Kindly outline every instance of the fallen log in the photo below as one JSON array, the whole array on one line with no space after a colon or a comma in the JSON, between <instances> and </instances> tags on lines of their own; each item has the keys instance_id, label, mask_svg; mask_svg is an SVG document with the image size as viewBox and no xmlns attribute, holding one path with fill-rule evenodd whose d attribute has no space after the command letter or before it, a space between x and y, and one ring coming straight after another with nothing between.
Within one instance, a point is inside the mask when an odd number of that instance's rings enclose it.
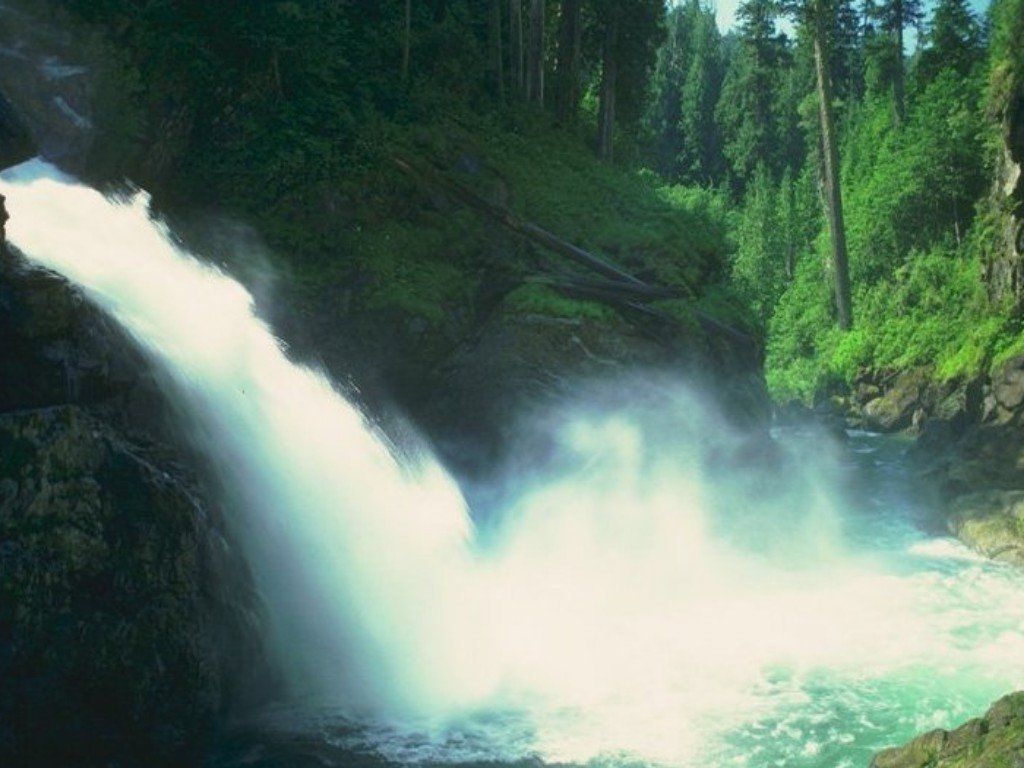
<instances>
[{"instance_id":1,"label":"fallen log","mask_svg":"<svg viewBox=\"0 0 1024 768\"><path fill-rule=\"evenodd\" d=\"M542 276L527 277L524 282L540 285L544 285L563 292L592 296L596 298L615 298L645 303L647 302L683 298L684 292L678 289L639 284L562 276Z\"/></svg>"},{"instance_id":2,"label":"fallen log","mask_svg":"<svg viewBox=\"0 0 1024 768\"><path fill-rule=\"evenodd\" d=\"M662 299L696 297L697 293L688 285L688 293L681 290L651 286L633 275L542 228L519 217L509 209L482 197L465 185L447 175L432 165L396 155L392 157L396 166L405 174L444 190L455 199L487 216L506 228L607 278L612 282L594 281L572 278L550 278L563 284L552 286L563 291L589 292L589 296L670 325L680 325L679 320L664 312L645 305L646 302ZM751 335L718 320L700 309L694 309L695 317L705 331L726 336L746 346L756 347L757 343Z\"/></svg>"},{"instance_id":3,"label":"fallen log","mask_svg":"<svg viewBox=\"0 0 1024 768\"><path fill-rule=\"evenodd\" d=\"M464 185L428 165L395 155L394 160L397 167L408 175L421 178L443 189L464 204L485 214L507 228L536 243L600 274L611 279L638 286L647 286L643 281L581 248L534 224L521 219L509 209L485 199Z\"/></svg>"}]
</instances>

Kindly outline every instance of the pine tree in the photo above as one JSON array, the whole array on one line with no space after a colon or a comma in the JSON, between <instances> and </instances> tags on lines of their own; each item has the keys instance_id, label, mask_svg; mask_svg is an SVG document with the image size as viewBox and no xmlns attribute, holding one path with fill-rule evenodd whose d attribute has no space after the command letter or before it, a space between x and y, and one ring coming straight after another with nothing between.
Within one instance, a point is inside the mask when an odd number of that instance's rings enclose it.
<instances>
[{"instance_id":1,"label":"pine tree","mask_svg":"<svg viewBox=\"0 0 1024 768\"><path fill-rule=\"evenodd\" d=\"M556 76L556 115L560 122L567 123L575 120L579 105L581 84L581 50L583 21L582 16L582 0L562 0L559 25Z\"/></svg>"},{"instance_id":2,"label":"pine tree","mask_svg":"<svg viewBox=\"0 0 1024 768\"><path fill-rule=\"evenodd\" d=\"M742 180L752 177L756 168L762 163L773 176L779 171L779 146L777 128L773 113L778 90L779 65L786 57L786 39L776 31L777 6L773 0L744 0L737 12L737 29L740 40L739 52L728 67L716 114L723 136L723 149L735 179Z\"/></svg>"},{"instance_id":3,"label":"pine tree","mask_svg":"<svg viewBox=\"0 0 1024 768\"><path fill-rule=\"evenodd\" d=\"M667 37L657 54L655 67L651 79L651 97L644 116L644 127L653 140L652 157L654 167L666 177L675 179L679 178L678 160L682 153L683 142L682 127L682 93L689 70L692 20L687 4L674 6L669 13L667 21Z\"/></svg>"},{"instance_id":4,"label":"pine tree","mask_svg":"<svg viewBox=\"0 0 1024 768\"><path fill-rule=\"evenodd\" d=\"M834 0L783 0L783 7L803 28L811 39L815 72L817 104L820 130L819 145L822 172L823 194L832 245L832 257L833 277L839 326L843 330L850 330L853 322L852 303L845 226L840 178L838 145L833 108L833 93L829 66L828 31L834 22L837 9Z\"/></svg>"},{"instance_id":5,"label":"pine tree","mask_svg":"<svg viewBox=\"0 0 1024 768\"><path fill-rule=\"evenodd\" d=\"M502 0L490 0L490 11L489 46L491 53L491 74L496 91L495 92L500 101L504 101L505 95L505 84L502 27Z\"/></svg>"},{"instance_id":6,"label":"pine tree","mask_svg":"<svg viewBox=\"0 0 1024 768\"><path fill-rule=\"evenodd\" d=\"M981 26L969 7L967 0L938 0L925 35L926 46L922 54L918 69L919 76L925 82L932 80L942 69L952 69L965 77L984 57L983 36Z\"/></svg>"},{"instance_id":7,"label":"pine tree","mask_svg":"<svg viewBox=\"0 0 1024 768\"><path fill-rule=\"evenodd\" d=\"M618 122L639 122L646 103L650 78L658 47L664 37L665 6L663 0L594 0L594 10L601 41L600 54L602 63L599 97L597 153L603 160L610 161L614 155L614 136Z\"/></svg>"},{"instance_id":8,"label":"pine tree","mask_svg":"<svg viewBox=\"0 0 1024 768\"><path fill-rule=\"evenodd\" d=\"M521 94L525 92L524 65L523 27L522 0L509 0L509 68L511 85L513 90Z\"/></svg>"},{"instance_id":9,"label":"pine tree","mask_svg":"<svg viewBox=\"0 0 1024 768\"><path fill-rule=\"evenodd\" d=\"M715 118L715 110L720 96L724 72L722 40L716 24L713 9L701 4L700 0L690 0L673 8L668 15L668 34L665 43L659 48L651 81L651 96L644 115L644 128L652 140L651 153L653 164L663 175L679 182L719 183L724 172L720 135Z\"/></svg>"},{"instance_id":10,"label":"pine tree","mask_svg":"<svg viewBox=\"0 0 1024 768\"><path fill-rule=\"evenodd\" d=\"M546 0L532 0L530 7L526 69L526 88L528 100L540 106L544 105L545 91L545 49L544 45L546 24Z\"/></svg>"},{"instance_id":11,"label":"pine tree","mask_svg":"<svg viewBox=\"0 0 1024 768\"><path fill-rule=\"evenodd\" d=\"M713 11L701 7L693 0L694 22L690 62L682 90L680 123L683 140L677 163L683 179L705 184L718 182L722 177L724 163L715 115L715 110L721 91L723 68L721 57L721 41Z\"/></svg>"},{"instance_id":12,"label":"pine tree","mask_svg":"<svg viewBox=\"0 0 1024 768\"><path fill-rule=\"evenodd\" d=\"M911 27L919 26L923 17L922 0L882 0L872 10L875 19L878 23L881 31L888 35L889 49L889 76L891 80L895 118L898 125L902 125L905 120L906 111L905 96L905 30Z\"/></svg>"},{"instance_id":13,"label":"pine tree","mask_svg":"<svg viewBox=\"0 0 1024 768\"><path fill-rule=\"evenodd\" d=\"M859 98L863 94L864 72L861 20L852 0L835 0L836 9L829 37L830 67L834 88L834 94L837 99L844 100Z\"/></svg>"}]
</instances>

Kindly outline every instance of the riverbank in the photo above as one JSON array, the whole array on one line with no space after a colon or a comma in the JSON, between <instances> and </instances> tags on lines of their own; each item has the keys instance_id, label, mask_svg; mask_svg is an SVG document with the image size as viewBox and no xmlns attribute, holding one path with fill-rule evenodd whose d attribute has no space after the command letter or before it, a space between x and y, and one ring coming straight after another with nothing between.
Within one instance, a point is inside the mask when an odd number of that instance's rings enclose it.
<instances>
[{"instance_id":1,"label":"riverbank","mask_svg":"<svg viewBox=\"0 0 1024 768\"><path fill-rule=\"evenodd\" d=\"M986 375L945 383L937 382L932 368L920 367L881 379L862 378L849 394L832 398L829 412L856 427L909 437L908 462L933 491L941 526L978 554L1013 567L1024 567L1024 357L1013 357ZM872 768L982 768L1018 765L1024 758L1024 693L1014 693L996 702L984 716L978 717L953 730L932 730L904 745L879 752L872 761Z\"/></svg>"}]
</instances>

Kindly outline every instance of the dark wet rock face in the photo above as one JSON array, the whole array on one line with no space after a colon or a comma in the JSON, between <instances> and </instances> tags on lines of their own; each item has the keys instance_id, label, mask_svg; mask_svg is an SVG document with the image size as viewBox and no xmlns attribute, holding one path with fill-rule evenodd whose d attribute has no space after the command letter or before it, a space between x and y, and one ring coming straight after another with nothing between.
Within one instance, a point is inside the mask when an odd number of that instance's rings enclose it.
<instances>
[{"instance_id":1,"label":"dark wet rock face","mask_svg":"<svg viewBox=\"0 0 1024 768\"><path fill-rule=\"evenodd\" d=\"M34 143L27 129L11 103L0 92L0 169L5 168L19 164L31 158L37 154Z\"/></svg>"},{"instance_id":2,"label":"dark wet rock face","mask_svg":"<svg viewBox=\"0 0 1024 768\"><path fill-rule=\"evenodd\" d=\"M1024 693L1017 693L1003 698L991 707L984 717L972 720L952 731L936 730L923 735L903 746L885 750L876 755L871 763L871 768L1019 768L1024 765Z\"/></svg>"},{"instance_id":3,"label":"dark wet rock face","mask_svg":"<svg viewBox=\"0 0 1024 768\"><path fill-rule=\"evenodd\" d=\"M3 251L0 262L0 764L30 766L84 764L184 765L196 763L208 735L225 714L249 701L268 677L259 639L259 607L245 564L223 535L220 514L188 468L194 464L171 426L172 417L142 358L119 332L63 281Z\"/></svg>"},{"instance_id":4,"label":"dark wet rock face","mask_svg":"<svg viewBox=\"0 0 1024 768\"><path fill-rule=\"evenodd\" d=\"M629 376L641 370L647 379L656 379L661 371L716 393L716 400L731 420L756 429L766 427L769 418L768 399L758 361L737 345L719 342L721 348L714 348L715 339L679 339L672 345L625 321L562 317L515 312L499 308L427 377L429 398L415 405L414 413L451 461L463 470L483 469L503 462L503 452L524 450L517 438L524 423L548 415L560 405L585 406L591 396L599 395L610 381L617 390L629 389Z\"/></svg>"},{"instance_id":5,"label":"dark wet rock face","mask_svg":"<svg viewBox=\"0 0 1024 768\"><path fill-rule=\"evenodd\" d=\"M90 67L78 57L86 46L63 26L55 22L55 14L46 0L5 0L0 6L0 165L7 166L40 154L52 160L60 160L79 168L94 139L94 127L92 117L93 83L89 76Z\"/></svg>"},{"instance_id":6,"label":"dark wet rock face","mask_svg":"<svg viewBox=\"0 0 1024 768\"><path fill-rule=\"evenodd\" d=\"M617 329L583 318L567 318L498 312L456 350L432 375L433 397L422 406L422 421L457 463L478 465L478 470L494 463L501 448L513 440L518 420L532 411L543 411L561 399L573 396L573 383L583 378L611 377L632 365L655 365L664 361L664 351L653 341L641 337L624 324Z\"/></svg>"},{"instance_id":7,"label":"dark wet rock face","mask_svg":"<svg viewBox=\"0 0 1024 768\"><path fill-rule=\"evenodd\" d=\"M68 403L82 405L101 410L120 427L130 431L164 433L169 429L169 413L145 362L128 339L77 292L69 289L65 281L46 271L34 268L7 250L0 248L0 412Z\"/></svg>"},{"instance_id":8,"label":"dark wet rock face","mask_svg":"<svg viewBox=\"0 0 1024 768\"><path fill-rule=\"evenodd\" d=\"M216 718L229 703L236 661L244 657L257 621L244 606L252 600L244 580L230 575L244 573L228 545L216 534L208 511L177 468L153 464L144 452L78 406L67 406L0 415L0 680L0 751L27 765L134 757L166 765L192 757Z\"/></svg>"}]
</instances>

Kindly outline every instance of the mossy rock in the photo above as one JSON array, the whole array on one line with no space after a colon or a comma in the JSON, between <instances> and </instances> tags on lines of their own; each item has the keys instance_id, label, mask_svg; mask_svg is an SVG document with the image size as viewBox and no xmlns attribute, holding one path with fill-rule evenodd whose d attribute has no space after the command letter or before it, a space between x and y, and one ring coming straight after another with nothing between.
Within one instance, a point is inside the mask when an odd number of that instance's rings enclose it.
<instances>
[{"instance_id":1,"label":"mossy rock","mask_svg":"<svg viewBox=\"0 0 1024 768\"><path fill-rule=\"evenodd\" d=\"M914 412L920 408L926 399L932 376L931 371L926 368L918 368L899 375L887 389L883 395L872 400L864 407L864 415L870 425L884 432L900 430L911 426Z\"/></svg>"},{"instance_id":2,"label":"mossy rock","mask_svg":"<svg viewBox=\"0 0 1024 768\"><path fill-rule=\"evenodd\" d=\"M969 546L988 557L1024 567L1024 491L987 490L964 495L954 501L949 526L951 531Z\"/></svg>"},{"instance_id":3,"label":"mossy rock","mask_svg":"<svg viewBox=\"0 0 1024 768\"><path fill-rule=\"evenodd\" d=\"M984 716L970 721L952 731L935 730L918 737L904 746L887 749L877 754L871 762L871 768L1019 768L1024 765L1024 693L1014 693L996 702Z\"/></svg>"}]
</instances>

